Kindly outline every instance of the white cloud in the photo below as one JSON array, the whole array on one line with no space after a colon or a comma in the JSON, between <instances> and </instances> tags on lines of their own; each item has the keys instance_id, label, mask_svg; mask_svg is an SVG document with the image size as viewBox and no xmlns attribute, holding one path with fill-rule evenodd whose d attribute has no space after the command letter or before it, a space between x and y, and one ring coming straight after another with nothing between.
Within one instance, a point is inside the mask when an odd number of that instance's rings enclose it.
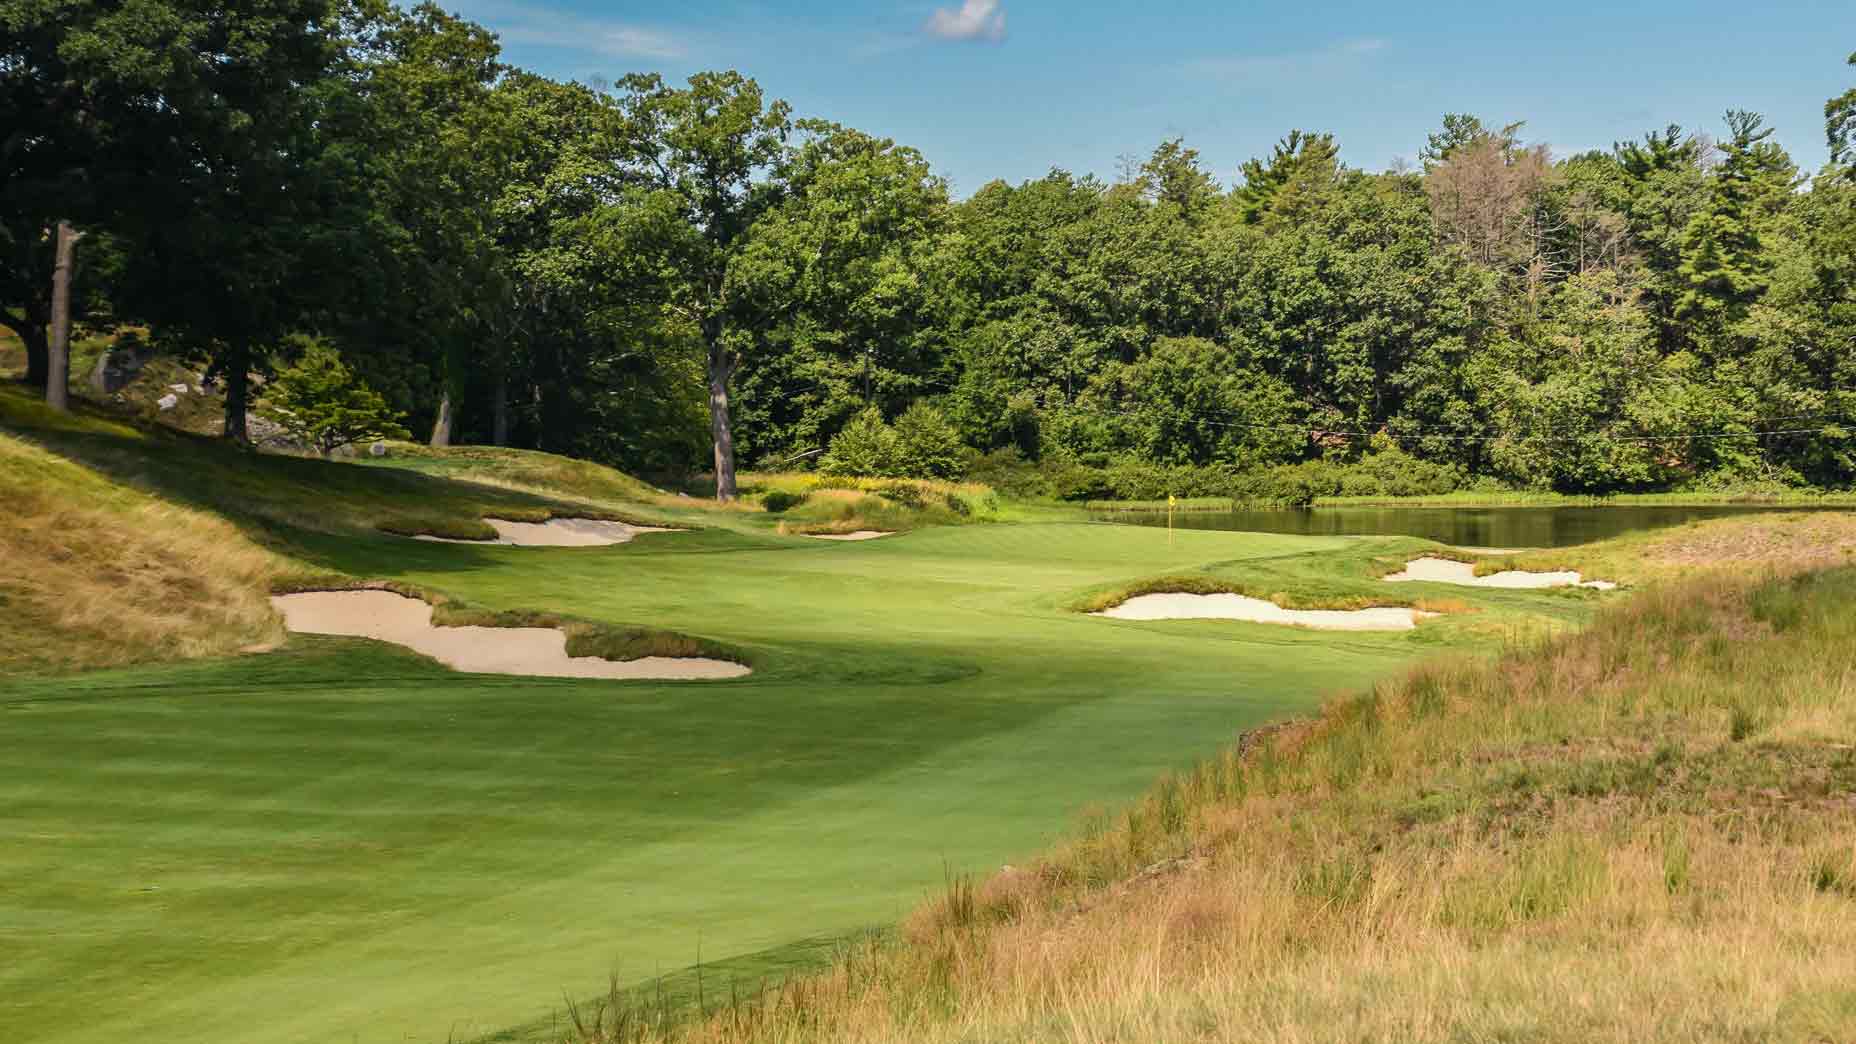
<instances>
[{"instance_id":1,"label":"white cloud","mask_svg":"<svg viewBox=\"0 0 1856 1044\"><path fill-rule=\"evenodd\" d=\"M574 16L556 10L508 0L464 0L456 5L461 13L484 23L501 37L504 42L551 48L606 58L679 59L687 56L690 50L685 41L661 29L635 23Z\"/></svg>"},{"instance_id":2,"label":"white cloud","mask_svg":"<svg viewBox=\"0 0 1856 1044\"><path fill-rule=\"evenodd\" d=\"M494 27L506 41L570 49L615 58L677 59L685 56L686 50L677 40L665 33L632 25L576 20L557 21L550 19Z\"/></svg>"},{"instance_id":3,"label":"white cloud","mask_svg":"<svg viewBox=\"0 0 1856 1044\"><path fill-rule=\"evenodd\" d=\"M616 25L601 27L597 32L598 41L593 45L604 53L616 55L661 58L678 58L686 54L683 46L667 34L633 26Z\"/></svg>"},{"instance_id":4,"label":"white cloud","mask_svg":"<svg viewBox=\"0 0 1856 1044\"><path fill-rule=\"evenodd\" d=\"M958 9L938 8L931 15L925 27L926 32L940 39L954 41L982 41L996 43L1003 41L1006 34L1006 15L998 0L963 0Z\"/></svg>"},{"instance_id":5,"label":"white cloud","mask_svg":"<svg viewBox=\"0 0 1856 1044\"><path fill-rule=\"evenodd\" d=\"M1217 79L1242 80L1301 75L1331 71L1347 66L1357 59L1384 50L1388 45L1386 40L1378 38L1361 38L1343 41L1313 50L1269 55L1255 55L1199 59L1187 63L1187 68L1199 74Z\"/></svg>"}]
</instances>

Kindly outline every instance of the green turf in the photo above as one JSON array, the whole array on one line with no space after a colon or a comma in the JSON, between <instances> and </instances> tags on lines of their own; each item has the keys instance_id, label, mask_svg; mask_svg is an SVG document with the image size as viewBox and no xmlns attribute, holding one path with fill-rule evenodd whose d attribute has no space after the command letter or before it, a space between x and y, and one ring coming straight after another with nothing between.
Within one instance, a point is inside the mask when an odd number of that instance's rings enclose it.
<instances>
[{"instance_id":1,"label":"green turf","mask_svg":"<svg viewBox=\"0 0 1856 1044\"><path fill-rule=\"evenodd\" d=\"M776 968L795 944L893 921L952 871L982 870L1041 849L1088 805L1132 798L1160 772L1218 748L1239 730L1362 683L1472 631L1443 626L1405 635L1337 635L1232 623L1133 623L1087 618L1067 610L1085 592L1158 574L1204 570L1322 594L1366 585L1367 553L1412 543L1198 532L1073 523L936 528L861 544L832 544L731 529L652 535L613 549L534 549L425 544L383 535L293 534L294 553L347 573L404 580L495 609L541 609L704 636L746 651L758 669L742 681L670 684L464 676L372 642L298 638L283 653L0 685L0 1022L0 1039L47 1042L370 1042L460 1039L549 1018L562 1000L693 964L746 955L737 968ZM1497 619L1508 605L1576 619L1587 598L1478 592Z\"/></svg>"}]
</instances>

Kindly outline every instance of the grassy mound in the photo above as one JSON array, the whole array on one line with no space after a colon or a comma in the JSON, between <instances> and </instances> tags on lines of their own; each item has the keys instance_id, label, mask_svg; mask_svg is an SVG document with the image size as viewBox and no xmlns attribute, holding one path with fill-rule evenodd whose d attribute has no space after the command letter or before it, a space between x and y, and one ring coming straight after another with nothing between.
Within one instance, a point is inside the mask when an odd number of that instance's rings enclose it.
<instances>
[{"instance_id":1,"label":"grassy mound","mask_svg":"<svg viewBox=\"0 0 1856 1044\"><path fill-rule=\"evenodd\" d=\"M219 518L162 501L102 477L29 443L0 433L0 604L8 623L0 632L0 674L54 671L223 654L281 639L281 628L265 599L268 587L285 563Z\"/></svg>"},{"instance_id":2,"label":"grassy mound","mask_svg":"<svg viewBox=\"0 0 1856 1044\"><path fill-rule=\"evenodd\" d=\"M591 503L645 504L664 498L667 494L630 475L597 463L542 452L504 447L470 446L435 448L415 443L391 443L388 456L376 463L456 480Z\"/></svg>"},{"instance_id":3,"label":"grassy mound","mask_svg":"<svg viewBox=\"0 0 1856 1044\"><path fill-rule=\"evenodd\" d=\"M258 536L278 527L327 533L385 532L479 539L495 537L484 516L538 522L559 515L633 520L624 513L563 499L489 485L342 462L257 453L209 439L115 416L87 406L70 415L55 414L17 387L0 388L0 427L114 481L170 501L227 517Z\"/></svg>"},{"instance_id":4,"label":"grassy mound","mask_svg":"<svg viewBox=\"0 0 1856 1044\"><path fill-rule=\"evenodd\" d=\"M1672 575L1713 571L1726 567L1777 568L1789 571L1830 568L1856 563L1856 512L1827 511L1715 520L1643 532L1592 545L1532 552L1477 561L1478 575L1510 568L1538 571L1577 570L1589 576L1632 583Z\"/></svg>"},{"instance_id":5,"label":"grassy mound","mask_svg":"<svg viewBox=\"0 0 1856 1044\"><path fill-rule=\"evenodd\" d=\"M10 623L0 634L0 674L29 674L217 655L280 641L283 633L265 598L272 586L313 574L301 558L304 533L432 535L493 539L487 516L533 522L568 515L633 521L632 513L500 486L353 464L257 453L87 404L71 414L56 414L18 387L0 387L0 559L0 600ZM595 465L520 451L452 451L433 459L517 461L536 487L598 495L649 492L641 483ZM702 641L644 628L610 628L565 621L575 652L623 659L646 655L692 655Z\"/></svg>"},{"instance_id":6,"label":"grassy mound","mask_svg":"<svg viewBox=\"0 0 1856 1044\"><path fill-rule=\"evenodd\" d=\"M1163 781L1146 799L1035 863L974 882L959 880L888 940L870 943L830 971L736 1002L698 1025L664 1021L625 1000L582 1015L577 1040L834 1041L1363 1039L1440 1040L1847 1039L1856 1033L1856 956L1844 942L1856 905L1856 684L1856 567L1772 577L1714 573L1659 585L1601 614L1591 629L1497 659L1436 664L1327 707L1318 718L1252 733L1225 755Z\"/></svg>"}]
</instances>

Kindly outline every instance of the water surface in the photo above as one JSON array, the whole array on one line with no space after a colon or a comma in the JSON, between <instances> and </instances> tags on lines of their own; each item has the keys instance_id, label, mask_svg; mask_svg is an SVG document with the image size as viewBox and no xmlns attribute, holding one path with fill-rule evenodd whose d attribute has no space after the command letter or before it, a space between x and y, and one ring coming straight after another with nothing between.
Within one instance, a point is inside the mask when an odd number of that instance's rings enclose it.
<instances>
[{"instance_id":1,"label":"water surface","mask_svg":"<svg viewBox=\"0 0 1856 1044\"><path fill-rule=\"evenodd\" d=\"M1175 512L1172 524L1179 528L1222 530L1303 535L1405 535L1421 537L1456 546L1511 548L1561 547L1591 542L1631 532L1677 525L1693 521L1768 512L1824 510L1819 508L1734 505L1692 506L1654 505L1612 506L1460 507L1360 507L1258 508L1221 512ZM1098 521L1161 526L1168 524L1165 511L1102 511L1092 516Z\"/></svg>"}]
</instances>

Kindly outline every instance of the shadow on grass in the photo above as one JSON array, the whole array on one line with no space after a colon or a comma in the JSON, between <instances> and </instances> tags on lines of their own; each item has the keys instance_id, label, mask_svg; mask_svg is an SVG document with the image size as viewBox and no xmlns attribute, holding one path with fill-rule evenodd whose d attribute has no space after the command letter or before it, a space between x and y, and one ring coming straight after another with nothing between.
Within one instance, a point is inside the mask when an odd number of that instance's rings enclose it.
<instances>
[{"instance_id":1,"label":"shadow on grass","mask_svg":"<svg viewBox=\"0 0 1856 1044\"><path fill-rule=\"evenodd\" d=\"M564 996L560 1007L544 1018L482 1036L462 1038L464 1044L556 1044L565 1039L653 1039L653 1034L722 1012L743 1012L764 1002L767 993L795 975L811 972L851 959L888 933L885 927L869 927L847 935L812 937L707 963L699 959L691 966L628 985L621 984L622 971L614 971L608 990L588 998Z\"/></svg>"},{"instance_id":2,"label":"shadow on grass","mask_svg":"<svg viewBox=\"0 0 1856 1044\"><path fill-rule=\"evenodd\" d=\"M573 502L402 469L368 467L354 463L261 453L220 440L120 418L81 402L72 415L58 415L14 389L0 389L0 427L123 485L179 504L224 516L257 540L290 548L305 546L304 533L362 535L404 547L403 539L384 535L423 533L466 539L495 537L484 516L534 522L558 515L614 517L609 511ZM471 567L469 545L453 545L454 553L421 555L422 564L437 568Z\"/></svg>"}]
</instances>

